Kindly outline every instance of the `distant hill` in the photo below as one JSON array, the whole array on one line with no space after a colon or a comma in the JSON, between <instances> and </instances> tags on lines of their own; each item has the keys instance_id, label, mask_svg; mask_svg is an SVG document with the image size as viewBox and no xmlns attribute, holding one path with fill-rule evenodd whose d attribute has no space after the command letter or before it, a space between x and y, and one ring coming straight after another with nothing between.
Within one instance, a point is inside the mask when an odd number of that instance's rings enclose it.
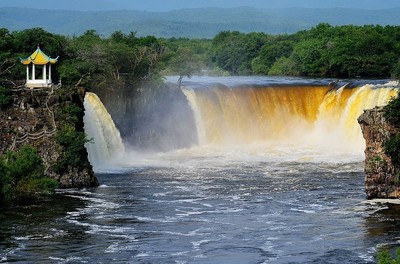
<instances>
[{"instance_id":1,"label":"distant hill","mask_svg":"<svg viewBox=\"0 0 400 264\"><path fill-rule=\"evenodd\" d=\"M339 7L343 8L364 9L387 9L400 7L400 0L321 0L200 0L202 1L194 0L0 0L0 8L5 7L19 7L54 10L96 11L127 10L139 10L163 12L180 9L191 8L219 7L226 8L230 8L248 6L260 9L291 8L295 7L308 8L334 8Z\"/></svg>"},{"instance_id":2,"label":"distant hill","mask_svg":"<svg viewBox=\"0 0 400 264\"><path fill-rule=\"evenodd\" d=\"M201 38L211 38L221 31L228 30L237 30L243 32L263 32L272 34L291 33L310 28L324 21L332 25L343 25L347 24L360 25L370 24L391 25L400 25L400 8L381 10L365 10L340 8L322 9L293 8L279 9L259 9L242 7L244 8L231 8L227 9L219 8L184 9L165 12L152 12L128 10L124 11L74 11L44 10L25 8L0 8L0 27L4 27L13 31L36 27L41 27L50 32L68 35L79 35L89 29L95 29L99 34L107 36L113 32L119 30L127 33L132 31L137 32L137 36L153 35L157 37L178 37Z\"/></svg>"}]
</instances>

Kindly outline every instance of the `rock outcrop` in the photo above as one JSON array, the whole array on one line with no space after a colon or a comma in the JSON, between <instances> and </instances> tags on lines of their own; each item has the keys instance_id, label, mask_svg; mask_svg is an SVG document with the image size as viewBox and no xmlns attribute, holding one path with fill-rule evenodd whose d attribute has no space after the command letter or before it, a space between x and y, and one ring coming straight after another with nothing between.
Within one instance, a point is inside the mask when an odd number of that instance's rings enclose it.
<instances>
[{"instance_id":1,"label":"rock outcrop","mask_svg":"<svg viewBox=\"0 0 400 264\"><path fill-rule=\"evenodd\" d=\"M75 88L65 88L54 90L49 88L43 89L32 90L21 88L12 90L13 103L12 106L3 111L0 111L0 155L12 150L18 150L22 145L27 144L35 147L42 158L46 169L45 175L59 181L59 188L74 188L93 187L98 186L98 180L94 175L93 170L87 158L87 152L82 159L79 168L73 166L69 166L61 172L55 169L55 165L63 154L63 148L57 143L56 136L61 125L60 124L66 117L57 115L60 109L72 103L83 110L84 91L79 91ZM83 120L77 120L77 131L83 132Z\"/></svg>"},{"instance_id":2,"label":"rock outcrop","mask_svg":"<svg viewBox=\"0 0 400 264\"><path fill-rule=\"evenodd\" d=\"M365 110L363 114L358 119L364 137L366 142L365 157L365 188L368 199L379 198L400 198L400 188L399 169L393 163L390 157L384 152L384 142L391 136L399 132L396 128L391 125L385 118L383 114L382 108L376 108L369 110Z\"/></svg>"}]
</instances>

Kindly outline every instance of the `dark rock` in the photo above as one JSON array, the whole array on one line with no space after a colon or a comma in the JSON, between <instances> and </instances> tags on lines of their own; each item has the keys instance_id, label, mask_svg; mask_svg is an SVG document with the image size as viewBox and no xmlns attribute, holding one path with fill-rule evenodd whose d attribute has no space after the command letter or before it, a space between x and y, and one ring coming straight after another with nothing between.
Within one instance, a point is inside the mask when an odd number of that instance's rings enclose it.
<instances>
[{"instance_id":1,"label":"dark rock","mask_svg":"<svg viewBox=\"0 0 400 264\"><path fill-rule=\"evenodd\" d=\"M384 117L382 108L373 108L375 109L365 110L364 113L357 119L362 129L363 136L366 142L365 157L365 188L368 199L377 198L400 198L400 183L399 174L400 170L393 163L390 157L384 152L384 142L392 135L398 133L398 129L392 126Z\"/></svg>"},{"instance_id":2,"label":"dark rock","mask_svg":"<svg viewBox=\"0 0 400 264\"><path fill-rule=\"evenodd\" d=\"M74 103L83 109L83 100L82 91L75 88L62 88L62 93L69 96L59 96L49 89L35 90L18 89L13 91L12 96L13 96L14 106L0 112L0 154L3 154L10 150L18 150L22 145L27 144L34 146L38 151L44 162L46 168L45 175L59 181L59 188L81 188L98 186L98 181L88 160L87 156L82 160L80 168L69 167L67 171L63 172L62 174L54 172L54 165L62 154L63 148L55 141L55 133L47 133L58 129L60 121L56 115L57 109L68 103ZM78 129L83 133L83 126L79 125ZM78 122L83 124L83 119Z\"/></svg>"}]
</instances>

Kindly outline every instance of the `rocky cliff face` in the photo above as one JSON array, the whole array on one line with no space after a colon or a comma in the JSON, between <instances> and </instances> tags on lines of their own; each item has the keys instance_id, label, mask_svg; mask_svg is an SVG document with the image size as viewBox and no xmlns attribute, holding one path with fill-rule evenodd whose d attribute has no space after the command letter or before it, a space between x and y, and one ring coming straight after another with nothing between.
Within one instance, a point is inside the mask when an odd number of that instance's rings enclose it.
<instances>
[{"instance_id":1,"label":"rocky cliff face","mask_svg":"<svg viewBox=\"0 0 400 264\"><path fill-rule=\"evenodd\" d=\"M54 166L63 154L63 149L57 142L55 138L58 130L59 132L60 123L65 116L57 116L58 110L72 102L83 110L83 105L84 91L79 91L73 88L63 88L58 90L46 89L31 90L25 89L16 89L12 90L13 104L10 108L0 112L0 154L19 149L22 145L27 144L35 147L38 151L43 160L46 167L46 175L57 180L60 188L72 188L93 187L99 184L88 161L86 152L86 158L81 161L83 165L78 168L71 166L61 173L55 171ZM77 127L77 130L83 131L83 120L77 120L82 124Z\"/></svg>"},{"instance_id":2,"label":"rocky cliff face","mask_svg":"<svg viewBox=\"0 0 400 264\"><path fill-rule=\"evenodd\" d=\"M358 119L364 137L366 142L365 157L365 186L367 197L371 199L374 198L400 198L400 188L399 169L394 166L390 157L384 153L384 141L398 132L384 117L381 108L375 108L370 110L365 110L363 114Z\"/></svg>"}]
</instances>

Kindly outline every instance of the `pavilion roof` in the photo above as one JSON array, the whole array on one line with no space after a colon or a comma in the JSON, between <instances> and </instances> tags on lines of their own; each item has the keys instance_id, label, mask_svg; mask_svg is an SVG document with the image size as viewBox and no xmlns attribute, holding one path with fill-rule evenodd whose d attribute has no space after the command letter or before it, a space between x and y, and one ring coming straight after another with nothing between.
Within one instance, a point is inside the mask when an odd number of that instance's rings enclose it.
<instances>
[{"instance_id":1,"label":"pavilion roof","mask_svg":"<svg viewBox=\"0 0 400 264\"><path fill-rule=\"evenodd\" d=\"M38 47L35 52L30 55L29 57L25 58L20 58L21 63L25 65L33 64L38 65L44 65L49 63L53 64L57 62L58 58L51 58L48 56Z\"/></svg>"}]
</instances>

